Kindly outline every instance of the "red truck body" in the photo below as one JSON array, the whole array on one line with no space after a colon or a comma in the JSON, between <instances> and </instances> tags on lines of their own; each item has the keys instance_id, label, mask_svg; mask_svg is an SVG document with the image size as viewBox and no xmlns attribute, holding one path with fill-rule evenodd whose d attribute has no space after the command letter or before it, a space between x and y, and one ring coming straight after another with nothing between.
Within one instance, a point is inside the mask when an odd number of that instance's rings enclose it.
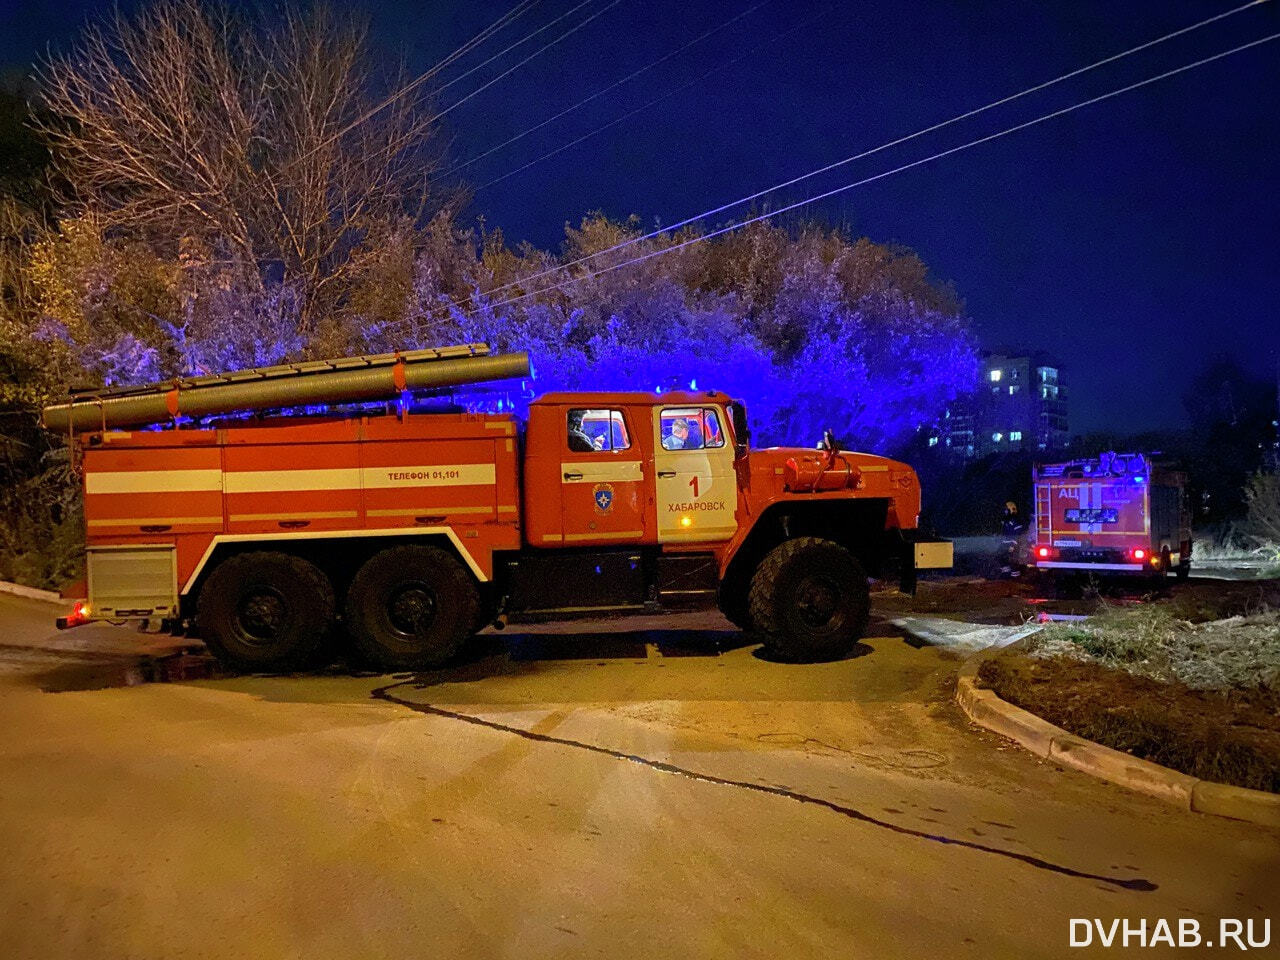
<instances>
[{"instance_id":1,"label":"red truck body","mask_svg":"<svg viewBox=\"0 0 1280 960\"><path fill-rule=\"evenodd\" d=\"M854 594L866 595L865 573L913 576L916 569L950 565L950 544L917 536L920 484L909 465L870 454L798 448L749 449L743 406L720 392L560 393L534 400L525 424L512 416L388 407L385 412L220 420L164 429L101 429L77 436L83 462L89 601L68 623L92 619L160 618L174 625L249 624L259 630L291 608L290 578L319 585L311 603L343 610L348 623L368 618L365 593L396 609L395 563L457 566L414 581L408 618L462 593L466 632L513 612L623 611L717 603L738 625L749 626L782 610L769 582L759 587L756 573L781 544L804 554L817 584L822 550L834 569L856 569ZM800 596L819 616L844 604L846 574ZM211 594L244 596L211 613ZM202 393L194 402L216 405Z\"/></svg>"},{"instance_id":2,"label":"red truck body","mask_svg":"<svg viewBox=\"0 0 1280 960\"><path fill-rule=\"evenodd\" d=\"M1154 460L1149 454L1108 454L1095 458L1034 467L1034 525L1030 542L1031 562L1039 570L1086 572L1116 575L1163 575L1171 570L1183 576L1189 571L1191 556L1190 520L1184 495L1185 475Z\"/></svg>"}]
</instances>

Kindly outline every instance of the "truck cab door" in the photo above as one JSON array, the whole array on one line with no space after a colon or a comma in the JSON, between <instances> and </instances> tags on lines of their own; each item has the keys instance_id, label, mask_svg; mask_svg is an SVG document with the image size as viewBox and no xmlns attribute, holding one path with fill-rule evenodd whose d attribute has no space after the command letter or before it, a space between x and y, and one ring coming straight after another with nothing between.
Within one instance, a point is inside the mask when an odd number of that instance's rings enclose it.
<instances>
[{"instance_id":1,"label":"truck cab door","mask_svg":"<svg viewBox=\"0 0 1280 960\"><path fill-rule=\"evenodd\" d=\"M653 426L655 443L657 531L659 543L708 542L730 540L736 531L737 478L734 466L734 450L726 432L724 409L718 406L654 407Z\"/></svg>"},{"instance_id":2,"label":"truck cab door","mask_svg":"<svg viewBox=\"0 0 1280 960\"><path fill-rule=\"evenodd\" d=\"M564 545L631 544L654 540L647 516L646 473L643 454L629 418L630 409L614 408L564 408L560 469L561 512Z\"/></svg>"}]
</instances>

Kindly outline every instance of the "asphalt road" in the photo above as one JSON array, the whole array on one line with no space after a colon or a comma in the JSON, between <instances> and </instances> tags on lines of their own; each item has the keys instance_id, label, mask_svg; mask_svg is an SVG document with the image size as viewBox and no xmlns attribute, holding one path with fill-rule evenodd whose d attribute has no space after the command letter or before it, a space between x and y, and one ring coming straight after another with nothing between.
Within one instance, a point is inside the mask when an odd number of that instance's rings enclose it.
<instances>
[{"instance_id":1,"label":"asphalt road","mask_svg":"<svg viewBox=\"0 0 1280 960\"><path fill-rule=\"evenodd\" d=\"M1272 918L1273 952L1280 937L1280 835L1258 827L1183 812L1050 764L967 724L948 699L958 658L879 628L847 661L809 666L771 664L715 616L515 629L465 667L418 676L253 677L48 693L89 666L115 677L137 635L103 626L54 635L46 603L0 597L0 957L356 957L1051 957L1092 953L1067 947L1070 918L1195 918L1215 932L1219 918ZM154 652L169 641L140 638Z\"/></svg>"}]
</instances>

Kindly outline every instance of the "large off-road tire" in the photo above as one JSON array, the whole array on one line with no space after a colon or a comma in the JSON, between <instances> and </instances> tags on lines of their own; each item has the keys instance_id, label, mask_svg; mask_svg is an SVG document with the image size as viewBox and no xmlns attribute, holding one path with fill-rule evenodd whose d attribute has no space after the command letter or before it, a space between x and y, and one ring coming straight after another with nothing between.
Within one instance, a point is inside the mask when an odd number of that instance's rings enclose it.
<instances>
[{"instance_id":1,"label":"large off-road tire","mask_svg":"<svg viewBox=\"0 0 1280 960\"><path fill-rule=\"evenodd\" d=\"M383 550L368 560L353 578L346 600L346 624L358 656L386 670L409 670L436 667L454 657L474 629L478 619L479 596L473 577L454 556L442 549L421 545L404 545Z\"/></svg>"},{"instance_id":2,"label":"large off-road tire","mask_svg":"<svg viewBox=\"0 0 1280 960\"><path fill-rule=\"evenodd\" d=\"M781 660L803 662L837 659L850 651L866 629L870 611L870 593L866 572L847 549L831 541L819 538L805 537L788 540L773 549L763 560L753 576L749 597L749 607L753 626L762 637L768 651Z\"/></svg>"},{"instance_id":3,"label":"large off-road tire","mask_svg":"<svg viewBox=\"0 0 1280 960\"><path fill-rule=\"evenodd\" d=\"M197 622L201 638L220 661L237 669L252 671L281 671L303 666L316 653L332 626L335 604L333 587L326 575L315 565L303 559L279 552L251 552L230 557L213 570L200 592L197 605Z\"/></svg>"}]
</instances>

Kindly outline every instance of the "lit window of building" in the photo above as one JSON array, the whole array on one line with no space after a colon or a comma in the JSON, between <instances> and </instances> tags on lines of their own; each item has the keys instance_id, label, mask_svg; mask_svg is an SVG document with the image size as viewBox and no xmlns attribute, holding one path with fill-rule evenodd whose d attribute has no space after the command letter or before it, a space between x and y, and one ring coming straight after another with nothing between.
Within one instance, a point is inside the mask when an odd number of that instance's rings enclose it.
<instances>
[{"instance_id":1,"label":"lit window of building","mask_svg":"<svg viewBox=\"0 0 1280 960\"><path fill-rule=\"evenodd\" d=\"M1032 444L1043 445L1042 449L1061 450L1068 445L1069 372L1055 357L1039 352L1000 351L983 353L979 384L974 392L957 398L947 405L941 423L935 429L940 441L937 447L967 459L1024 448L1035 449Z\"/></svg>"}]
</instances>

